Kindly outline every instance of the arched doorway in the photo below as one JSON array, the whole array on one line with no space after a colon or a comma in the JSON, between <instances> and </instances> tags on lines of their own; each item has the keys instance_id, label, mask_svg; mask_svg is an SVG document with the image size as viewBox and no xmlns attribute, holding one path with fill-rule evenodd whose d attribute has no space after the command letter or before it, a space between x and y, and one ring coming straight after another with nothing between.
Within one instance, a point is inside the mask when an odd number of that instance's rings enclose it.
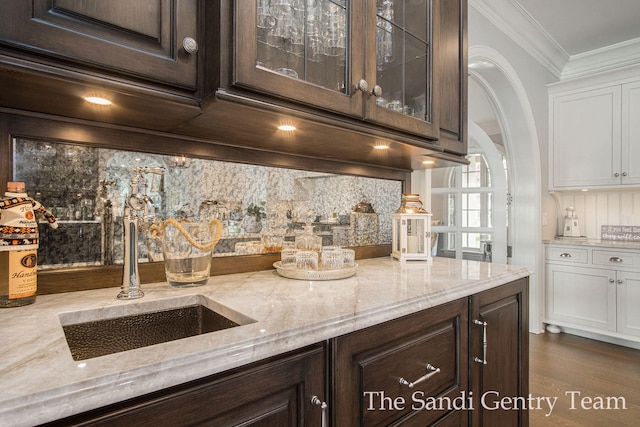
<instances>
[{"instance_id":1,"label":"arched doorway","mask_svg":"<svg viewBox=\"0 0 640 427\"><path fill-rule=\"evenodd\" d=\"M541 231L541 174L539 145L534 118L526 92L516 72L505 58L495 50L484 46L471 46L469 50L469 74L485 91L495 109L496 118L499 124L505 148L508 165L511 195L511 206L509 226L509 240L513 248L511 259L513 264L527 266L532 272L530 283L530 330L537 332L543 330L542 317L541 264L542 254ZM473 117L471 110L468 116Z\"/></svg>"}]
</instances>

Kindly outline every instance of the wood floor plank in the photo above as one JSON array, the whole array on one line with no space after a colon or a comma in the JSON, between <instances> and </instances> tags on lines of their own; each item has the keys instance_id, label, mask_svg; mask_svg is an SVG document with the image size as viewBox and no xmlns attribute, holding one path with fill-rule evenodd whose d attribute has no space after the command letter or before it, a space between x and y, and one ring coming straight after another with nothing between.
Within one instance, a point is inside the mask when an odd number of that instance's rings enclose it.
<instances>
[{"instance_id":1,"label":"wood floor plank","mask_svg":"<svg viewBox=\"0 0 640 427\"><path fill-rule=\"evenodd\" d=\"M529 411L530 426L604 427L623 426L635 427L640 425L640 351L567 334L530 334L530 392L533 397L558 398L552 411L548 405L541 405L541 409L534 409Z\"/></svg>"}]
</instances>

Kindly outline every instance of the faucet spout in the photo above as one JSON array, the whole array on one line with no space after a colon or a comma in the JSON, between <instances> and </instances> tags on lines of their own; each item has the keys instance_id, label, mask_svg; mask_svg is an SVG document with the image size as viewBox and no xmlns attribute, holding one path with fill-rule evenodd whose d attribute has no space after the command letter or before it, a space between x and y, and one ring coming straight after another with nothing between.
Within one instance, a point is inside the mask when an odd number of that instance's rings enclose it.
<instances>
[{"instance_id":1,"label":"faucet spout","mask_svg":"<svg viewBox=\"0 0 640 427\"><path fill-rule=\"evenodd\" d=\"M135 299L143 297L144 293L141 288L139 279L138 268L138 217L131 214L131 208L127 207L123 218L124 224L124 262L123 279L120 292L117 296L118 299Z\"/></svg>"},{"instance_id":2,"label":"faucet spout","mask_svg":"<svg viewBox=\"0 0 640 427\"><path fill-rule=\"evenodd\" d=\"M165 169L160 167L153 168L145 167L134 168L135 176L131 178L131 195L126 199L123 218L124 232L124 262L123 277L120 294L116 295L118 299L136 299L144 296L140 283L138 271L138 255L139 231L147 230L149 225L156 219L155 207L151 198L146 194L147 182L144 173L164 174Z\"/></svg>"}]
</instances>

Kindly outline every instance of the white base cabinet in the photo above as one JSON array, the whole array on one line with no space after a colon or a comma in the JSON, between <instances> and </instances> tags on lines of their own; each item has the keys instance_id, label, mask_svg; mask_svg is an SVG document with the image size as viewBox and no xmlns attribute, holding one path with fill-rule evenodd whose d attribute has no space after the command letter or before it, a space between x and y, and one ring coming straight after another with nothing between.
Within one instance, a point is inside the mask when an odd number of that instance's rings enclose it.
<instances>
[{"instance_id":1,"label":"white base cabinet","mask_svg":"<svg viewBox=\"0 0 640 427\"><path fill-rule=\"evenodd\" d=\"M544 321L551 325L588 332L619 339L640 343L640 265L640 252L632 250L612 250L602 247L594 247L546 244L545 308Z\"/></svg>"}]
</instances>

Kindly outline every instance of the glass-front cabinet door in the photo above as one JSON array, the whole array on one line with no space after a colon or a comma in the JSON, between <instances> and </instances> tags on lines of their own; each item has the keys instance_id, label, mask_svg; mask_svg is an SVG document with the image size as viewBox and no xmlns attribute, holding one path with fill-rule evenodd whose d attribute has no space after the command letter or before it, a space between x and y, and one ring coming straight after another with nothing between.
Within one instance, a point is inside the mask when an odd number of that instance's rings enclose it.
<instances>
[{"instance_id":1,"label":"glass-front cabinet door","mask_svg":"<svg viewBox=\"0 0 640 427\"><path fill-rule=\"evenodd\" d=\"M437 8L435 0L235 0L235 54L234 85L254 90L359 118L384 126L426 137L437 137L436 114L434 96L438 91L432 91L434 38L437 33L437 20L433 20L432 1Z\"/></svg>"},{"instance_id":2,"label":"glass-front cabinet door","mask_svg":"<svg viewBox=\"0 0 640 427\"><path fill-rule=\"evenodd\" d=\"M366 100L365 110L367 120L423 136L437 137L437 100L433 98L437 93L432 87L434 66L433 61L438 31L438 23L434 16L438 16L434 10L438 2L429 0L378 0L366 2L369 8L366 13L366 28L375 28L375 32L368 32L366 40L366 79L370 95Z\"/></svg>"},{"instance_id":3,"label":"glass-front cabinet door","mask_svg":"<svg viewBox=\"0 0 640 427\"><path fill-rule=\"evenodd\" d=\"M358 47L363 45L362 20L364 2L345 0L236 0L235 5L236 19L234 84L325 109L357 117L362 117L363 101L362 93L356 90L353 82L362 78L363 62L362 48Z\"/></svg>"}]
</instances>

